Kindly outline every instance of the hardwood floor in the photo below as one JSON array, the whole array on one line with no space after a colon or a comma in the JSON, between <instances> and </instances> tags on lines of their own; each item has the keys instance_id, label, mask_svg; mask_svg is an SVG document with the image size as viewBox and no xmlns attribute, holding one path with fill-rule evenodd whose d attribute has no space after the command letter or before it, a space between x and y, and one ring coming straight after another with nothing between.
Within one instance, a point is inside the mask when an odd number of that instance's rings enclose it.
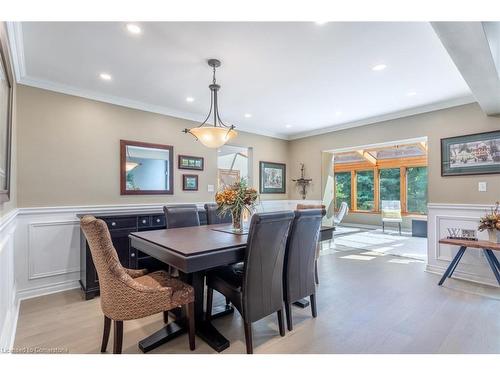
<instances>
[{"instance_id":1,"label":"hardwood floor","mask_svg":"<svg viewBox=\"0 0 500 375\"><path fill-rule=\"evenodd\" d=\"M424 263L415 260L357 250L328 253L319 259L320 285L317 292L318 317L312 320L310 310L293 307L294 330L280 338L276 318L274 314L253 325L254 353L500 353L500 288L481 286L477 284L450 279L443 287L437 287L440 276L424 272ZM99 353L102 335L103 319L98 300L84 301L80 290L73 290L21 302L15 347L59 348L72 353ZM123 353L140 353L136 342L163 326L163 314L124 323ZM222 353L246 353L242 320L237 313L214 321L215 326L231 341L231 347ZM156 349L151 353L190 353L186 336L183 335ZM198 338L196 353L216 353ZM213 305L224 304L223 299L216 292Z\"/></svg>"}]
</instances>

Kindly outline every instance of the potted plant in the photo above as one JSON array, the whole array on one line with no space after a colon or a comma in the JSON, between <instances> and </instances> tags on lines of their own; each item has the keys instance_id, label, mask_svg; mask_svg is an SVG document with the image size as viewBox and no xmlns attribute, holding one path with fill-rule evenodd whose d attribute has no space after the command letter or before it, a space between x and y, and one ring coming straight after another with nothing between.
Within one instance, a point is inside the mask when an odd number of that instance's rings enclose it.
<instances>
[{"instance_id":1,"label":"potted plant","mask_svg":"<svg viewBox=\"0 0 500 375\"><path fill-rule=\"evenodd\" d=\"M489 237L489 241L499 243L500 241L499 235L500 231L500 203L496 201L495 207L489 212L484 216L480 218L480 224L478 230L481 231L487 230Z\"/></svg>"},{"instance_id":2,"label":"potted plant","mask_svg":"<svg viewBox=\"0 0 500 375\"><path fill-rule=\"evenodd\" d=\"M226 187L222 190L216 193L215 199L218 206L218 211L219 215L224 215L228 212L230 212L232 216L232 227L234 232L239 233L243 231L242 221L243 213L246 210L250 215L258 198L257 190L248 187L246 181L243 179Z\"/></svg>"}]
</instances>

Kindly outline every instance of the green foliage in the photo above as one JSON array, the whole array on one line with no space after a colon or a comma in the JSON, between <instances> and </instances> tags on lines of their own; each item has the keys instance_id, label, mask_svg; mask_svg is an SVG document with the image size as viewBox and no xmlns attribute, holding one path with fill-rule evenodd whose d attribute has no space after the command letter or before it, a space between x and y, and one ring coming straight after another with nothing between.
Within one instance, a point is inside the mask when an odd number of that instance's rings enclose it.
<instances>
[{"instance_id":1,"label":"green foliage","mask_svg":"<svg viewBox=\"0 0 500 375\"><path fill-rule=\"evenodd\" d=\"M380 169L380 200L400 200L400 168L392 168L390 169Z\"/></svg>"},{"instance_id":2,"label":"green foliage","mask_svg":"<svg viewBox=\"0 0 500 375\"><path fill-rule=\"evenodd\" d=\"M357 209L360 210L367 210L365 211L373 210L374 206L374 176L373 171L360 171L356 173L357 195Z\"/></svg>"},{"instance_id":3,"label":"green foliage","mask_svg":"<svg viewBox=\"0 0 500 375\"><path fill-rule=\"evenodd\" d=\"M341 172L335 174L335 185L336 189L335 196L335 209L339 209L342 202L346 202L350 207L351 187L351 172Z\"/></svg>"},{"instance_id":4,"label":"green foliage","mask_svg":"<svg viewBox=\"0 0 500 375\"><path fill-rule=\"evenodd\" d=\"M427 167L414 167L407 169L407 208L408 212L427 213L427 192L428 178Z\"/></svg>"}]
</instances>

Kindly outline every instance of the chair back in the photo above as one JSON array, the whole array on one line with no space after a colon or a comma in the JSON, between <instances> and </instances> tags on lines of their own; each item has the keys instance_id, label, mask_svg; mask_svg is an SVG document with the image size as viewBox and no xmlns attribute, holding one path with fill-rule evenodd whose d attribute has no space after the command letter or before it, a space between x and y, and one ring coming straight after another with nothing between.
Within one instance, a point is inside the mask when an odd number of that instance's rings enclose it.
<instances>
[{"instance_id":1,"label":"chair back","mask_svg":"<svg viewBox=\"0 0 500 375\"><path fill-rule=\"evenodd\" d=\"M348 213L349 210L348 205L346 202L341 202L341 205L338 213L334 218L334 223L336 224L340 224L344 218Z\"/></svg>"},{"instance_id":2,"label":"chair back","mask_svg":"<svg viewBox=\"0 0 500 375\"><path fill-rule=\"evenodd\" d=\"M232 217L230 212L226 212L225 214L221 215L219 215L217 211L218 205L215 203L206 203L204 206L206 211L207 217L207 225L216 224L231 223L232 221Z\"/></svg>"},{"instance_id":3,"label":"chair back","mask_svg":"<svg viewBox=\"0 0 500 375\"><path fill-rule=\"evenodd\" d=\"M163 208L165 215L166 229L174 228L188 227L195 226L199 226L200 223L197 206L194 204L185 204L183 205L167 205Z\"/></svg>"},{"instance_id":4,"label":"chair back","mask_svg":"<svg viewBox=\"0 0 500 375\"><path fill-rule=\"evenodd\" d=\"M93 261L98 274L101 300L101 305L104 312L109 317L113 317L113 312L117 309L119 293L124 284L123 280L132 278L126 272L119 260L116 250L113 245L109 231L105 222L92 216L85 216L80 220L80 225L88 243Z\"/></svg>"},{"instance_id":5,"label":"chair back","mask_svg":"<svg viewBox=\"0 0 500 375\"><path fill-rule=\"evenodd\" d=\"M398 220L402 220L401 211L401 202L398 200L394 200L390 201L388 200L385 200L381 201L381 212L382 220L392 220L396 221Z\"/></svg>"},{"instance_id":6,"label":"chair back","mask_svg":"<svg viewBox=\"0 0 500 375\"><path fill-rule=\"evenodd\" d=\"M282 212L258 213L253 215L250 224L244 266L244 277L242 290L243 300L243 312L246 322L254 322L272 313L282 309L283 303L283 266L286 243L290 226L294 216L293 211L280 211Z\"/></svg>"},{"instance_id":7,"label":"chair back","mask_svg":"<svg viewBox=\"0 0 500 375\"><path fill-rule=\"evenodd\" d=\"M283 276L284 286L284 298L288 303L292 303L302 298L307 297L315 293L314 265L318 242L322 218L322 209L295 210L295 216L291 225L288 237L285 255Z\"/></svg>"},{"instance_id":8,"label":"chair back","mask_svg":"<svg viewBox=\"0 0 500 375\"><path fill-rule=\"evenodd\" d=\"M326 214L326 206L322 204L300 204L300 203L296 205L296 210L300 210L317 209L321 209L322 211L322 216L325 216Z\"/></svg>"}]
</instances>

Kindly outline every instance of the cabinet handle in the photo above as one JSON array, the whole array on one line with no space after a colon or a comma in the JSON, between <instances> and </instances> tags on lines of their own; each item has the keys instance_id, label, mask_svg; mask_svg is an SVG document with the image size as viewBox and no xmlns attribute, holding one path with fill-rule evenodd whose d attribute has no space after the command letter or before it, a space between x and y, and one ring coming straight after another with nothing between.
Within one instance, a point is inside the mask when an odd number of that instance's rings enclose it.
<instances>
[{"instance_id":1,"label":"cabinet handle","mask_svg":"<svg viewBox=\"0 0 500 375\"><path fill-rule=\"evenodd\" d=\"M155 222L160 223L161 220L159 218L155 220L157 221Z\"/></svg>"},{"instance_id":2,"label":"cabinet handle","mask_svg":"<svg viewBox=\"0 0 500 375\"><path fill-rule=\"evenodd\" d=\"M142 221L143 224L146 224L146 220L144 218Z\"/></svg>"},{"instance_id":3,"label":"cabinet handle","mask_svg":"<svg viewBox=\"0 0 500 375\"><path fill-rule=\"evenodd\" d=\"M135 253L131 253L130 255L133 259L135 257Z\"/></svg>"},{"instance_id":4,"label":"cabinet handle","mask_svg":"<svg viewBox=\"0 0 500 375\"><path fill-rule=\"evenodd\" d=\"M116 226L116 222L112 222L111 225L112 226Z\"/></svg>"}]
</instances>

